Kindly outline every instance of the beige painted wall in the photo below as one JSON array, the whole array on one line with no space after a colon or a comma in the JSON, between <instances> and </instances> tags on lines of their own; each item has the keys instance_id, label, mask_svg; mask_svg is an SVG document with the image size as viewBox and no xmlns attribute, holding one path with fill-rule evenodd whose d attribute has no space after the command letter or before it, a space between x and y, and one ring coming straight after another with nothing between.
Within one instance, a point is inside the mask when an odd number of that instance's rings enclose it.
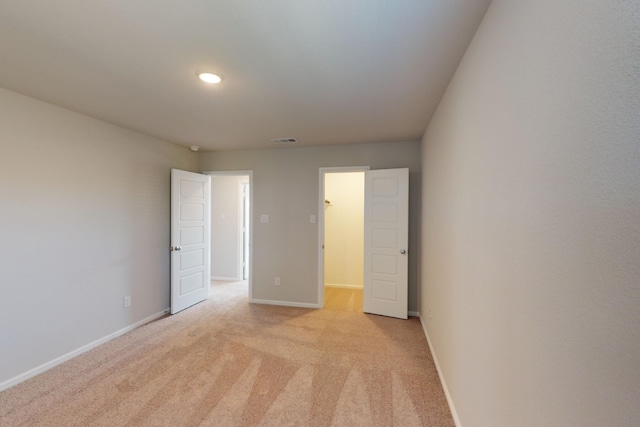
<instances>
[{"instance_id":1,"label":"beige painted wall","mask_svg":"<svg viewBox=\"0 0 640 427\"><path fill-rule=\"evenodd\" d=\"M164 310L169 306L169 264L170 168L196 170L196 156L186 149L4 90L0 89L0 232L3 243L0 247L0 383ZM122 308L124 295L132 296L132 306L127 309Z\"/></svg>"},{"instance_id":2,"label":"beige painted wall","mask_svg":"<svg viewBox=\"0 0 640 427\"><path fill-rule=\"evenodd\" d=\"M640 47L640 3L636 1L531 0L494 0L424 136L422 217L423 239L421 310L441 369L463 427L527 426L637 426L640 419Z\"/></svg>"},{"instance_id":3,"label":"beige painted wall","mask_svg":"<svg viewBox=\"0 0 640 427\"><path fill-rule=\"evenodd\" d=\"M349 286L363 287L364 257L364 172L346 172L342 173L325 173L325 196L331 203L325 206L324 241L325 247L324 251L325 259L324 280L326 285Z\"/></svg>"},{"instance_id":4,"label":"beige painted wall","mask_svg":"<svg viewBox=\"0 0 640 427\"><path fill-rule=\"evenodd\" d=\"M241 258L239 228L241 224L240 199L239 187L241 182L249 182L248 176L220 175L213 174L211 178L211 191L212 195L211 206L211 277L217 279L223 279L242 280L241 271L237 270Z\"/></svg>"},{"instance_id":5,"label":"beige painted wall","mask_svg":"<svg viewBox=\"0 0 640 427\"><path fill-rule=\"evenodd\" d=\"M308 217L312 214L319 215L319 168L342 166L369 166L374 169L409 167L410 173L410 231L409 254L409 310L416 310L418 302L417 286L418 269L420 188L420 142L403 142L398 143L378 143L343 146L290 147L256 150L200 153L199 166L201 171L233 170L253 170L253 279L253 297L257 299L312 304L318 304L318 224L311 224ZM270 215L269 223L260 223L260 214ZM274 286L274 277L281 277L281 286Z\"/></svg>"}]
</instances>

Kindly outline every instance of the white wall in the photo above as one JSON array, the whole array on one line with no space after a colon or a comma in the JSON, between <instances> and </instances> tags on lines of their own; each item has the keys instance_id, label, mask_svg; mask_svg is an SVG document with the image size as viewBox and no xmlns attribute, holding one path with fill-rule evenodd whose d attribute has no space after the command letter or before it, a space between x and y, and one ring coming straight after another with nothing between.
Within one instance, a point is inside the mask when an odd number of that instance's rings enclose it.
<instances>
[{"instance_id":1,"label":"white wall","mask_svg":"<svg viewBox=\"0 0 640 427\"><path fill-rule=\"evenodd\" d=\"M325 206L324 241L324 247L325 264L324 275L325 285L345 286L362 288L363 284L364 260L364 172L325 173L325 196L331 203Z\"/></svg>"},{"instance_id":2,"label":"white wall","mask_svg":"<svg viewBox=\"0 0 640 427\"><path fill-rule=\"evenodd\" d=\"M636 426L640 417L640 5L636 0L606 1L562 0L494 0L427 130L423 140L422 255L422 285L421 312L462 426Z\"/></svg>"},{"instance_id":3,"label":"white wall","mask_svg":"<svg viewBox=\"0 0 640 427\"><path fill-rule=\"evenodd\" d=\"M0 238L0 383L166 309L169 305L169 207L170 171L172 167L195 171L196 156L185 149L26 97L0 89ZM122 298L131 295L133 306L124 310Z\"/></svg>"},{"instance_id":4,"label":"white wall","mask_svg":"<svg viewBox=\"0 0 640 427\"><path fill-rule=\"evenodd\" d=\"M253 228L252 232L253 254L253 298L263 300L292 302L302 304L318 304L318 224L310 224L309 215L319 215L319 168L343 166L369 166L373 169L409 167L410 173L409 310L417 310L418 301L417 290L419 237L420 179L420 142L397 142L348 145L344 146L289 147L269 149L199 153L199 167L202 171L243 170L253 170ZM266 224L260 222L260 214L268 214L270 218ZM281 286L274 286L274 277L281 277Z\"/></svg>"},{"instance_id":5,"label":"white wall","mask_svg":"<svg viewBox=\"0 0 640 427\"><path fill-rule=\"evenodd\" d=\"M242 243L239 233L241 224L240 183L249 181L248 176L224 175L211 175L211 191L212 195L211 206L211 276L215 279L221 279L242 280L242 272L237 270L242 256L241 247Z\"/></svg>"}]
</instances>

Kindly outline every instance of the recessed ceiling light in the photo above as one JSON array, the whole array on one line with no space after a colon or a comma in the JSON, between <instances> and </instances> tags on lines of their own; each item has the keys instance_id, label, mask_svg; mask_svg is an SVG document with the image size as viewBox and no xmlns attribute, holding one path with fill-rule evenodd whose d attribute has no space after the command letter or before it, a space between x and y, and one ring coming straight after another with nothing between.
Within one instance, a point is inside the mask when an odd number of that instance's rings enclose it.
<instances>
[{"instance_id":1,"label":"recessed ceiling light","mask_svg":"<svg viewBox=\"0 0 640 427\"><path fill-rule=\"evenodd\" d=\"M222 78L218 75L206 72L205 72L197 74L199 75L197 76L203 81L210 84L217 84L221 82Z\"/></svg>"},{"instance_id":2,"label":"recessed ceiling light","mask_svg":"<svg viewBox=\"0 0 640 427\"><path fill-rule=\"evenodd\" d=\"M197 152L199 150L199 146L193 145L189 147L190 150L194 152Z\"/></svg>"}]
</instances>

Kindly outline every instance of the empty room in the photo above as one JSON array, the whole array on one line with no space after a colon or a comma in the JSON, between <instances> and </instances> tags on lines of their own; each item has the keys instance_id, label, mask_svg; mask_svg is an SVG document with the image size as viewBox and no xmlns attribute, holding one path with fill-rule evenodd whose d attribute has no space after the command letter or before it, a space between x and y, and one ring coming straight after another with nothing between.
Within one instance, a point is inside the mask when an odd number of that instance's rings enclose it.
<instances>
[{"instance_id":1,"label":"empty room","mask_svg":"<svg viewBox=\"0 0 640 427\"><path fill-rule=\"evenodd\" d=\"M498 427L636 426L640 417L640 12L637 0L309 0L67 1L21 0L0 5L0 426L175 426L333 426L362 425Z\"/></svg>"}]
</instances>

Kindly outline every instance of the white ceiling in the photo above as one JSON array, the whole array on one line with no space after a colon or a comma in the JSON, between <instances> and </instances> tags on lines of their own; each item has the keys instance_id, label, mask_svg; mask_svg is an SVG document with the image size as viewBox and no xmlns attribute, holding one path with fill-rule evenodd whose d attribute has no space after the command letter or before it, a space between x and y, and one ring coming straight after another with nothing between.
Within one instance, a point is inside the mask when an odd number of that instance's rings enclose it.
<instances>
[{"instance_id":1,"label":"white ceiling","mask_svg":"<svg viewBox=\"0 0 640 427\"><path fill-rule=\"evenodd\" d=\"M271 147L273 138L296 137L301 146L419 139L491 0L60 0L0 0L0 86L115 124L182 145L198 145L207 150ZM206 86L195 77L198 70L209 70L225 77L220 86Z\"/></svg>"}]
</instances>

